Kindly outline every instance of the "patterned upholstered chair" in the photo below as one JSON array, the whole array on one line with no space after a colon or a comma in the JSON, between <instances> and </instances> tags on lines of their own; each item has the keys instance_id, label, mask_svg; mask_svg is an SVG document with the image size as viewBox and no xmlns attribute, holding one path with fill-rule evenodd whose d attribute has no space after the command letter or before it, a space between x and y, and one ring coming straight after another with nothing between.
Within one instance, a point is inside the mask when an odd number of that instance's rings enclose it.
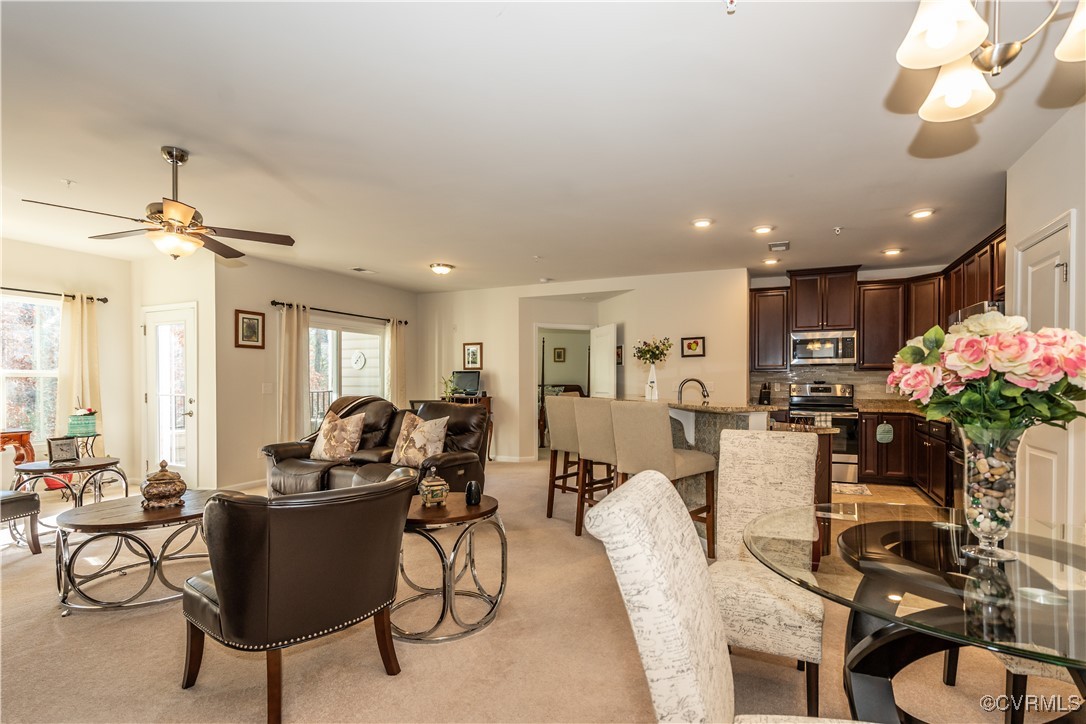
<instances>
[{"instance_id":1,"label":"patterned upholstered chair","mask_svg":"<svg viewBox=\"0 0 1086 724\"><path fill-rule=\"evenodd\" d=\"M617 460L610 400L598 398L573 398L577 432L578 454L578 495L575 528L575 535L581 536L585 509L596 503L595 492L613 489ZM605 467L604 478L595 478L595 468L598 464Z\"/></svg>"},{"instance_id":2,"label":"patterned upholstered chair","mask_svg":"<svg viewBox=\"0 0 1086 724\"><path fill-rule=\"evenodd\" d=\"M818 440L814 433L721 430L717 500L717 560L708 570L718 604L733 646L798 660L806 671L807 715L818 715L818 669L822 656L823 603L820 596L794 585L753 558L743 542L743 531L750 521L764 513L788 507L813 504ZM796 541L797 568L809 568L812 541Z\"/></svg>"},{"instance_id":3,"label":"patterned upholstered chair","mask_svg":"<svg viewBox=\"0 0 1086 724\"><path fill-rule=\"evenodd\" d=\"M704 523L706 530L707 556L714 559L716 554L714 489L717 460L711 455L702 451L673 448L670 410L664 405L648 404L638 401L615 401L611 403L620 483L630 475L649 470L661 472L674 483L680 479L704 475L705 504L689 511L692 519Z\"/></svg>"},{"instance_id":4,"label":"patterned upholstered chair","mask_svg":"<svg viewBox=\"0 0 1086 724\"><path fill-rule=\"evenodd\" d=\"M728 648L728 635L709 582L709 571L695 528L680 495L665 476L652 470L635 476L589 511L585 522L588 532L603 542L620 588L641 657L657 719L662 722L734 722L747 723L832 721L790 717L754 715L734 716L734 684Z\"/></svg>"},{"instance_id":5,"label":"patterned upholstered chair","mask_svg":"<svg viewBox=\"0 0 1086 724\"><path fill-rule=\"evenodd\" d=\"M576 470L570 472L570 466L577 467L577 460L571 460L571 455L576 455L578 451L577 434L573 396L546 396L545 403L547 422L550 438L550 459L548 483L547 517L551 518L553 514L554 491L560 489L563 493L576 492L577 488L568 484L567 479L578 477ZM561 472L558 471L560 452L562 456Z\"/></svg>"}]
</instances>

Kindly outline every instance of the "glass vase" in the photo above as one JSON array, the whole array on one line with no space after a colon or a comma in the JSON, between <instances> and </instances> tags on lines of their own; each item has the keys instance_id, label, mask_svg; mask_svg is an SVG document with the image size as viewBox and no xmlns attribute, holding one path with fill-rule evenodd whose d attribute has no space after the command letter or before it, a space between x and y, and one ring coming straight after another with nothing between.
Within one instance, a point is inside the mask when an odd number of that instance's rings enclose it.
<instances>
[{"instance_id":1,"label":"glass vase","mask_svg":"<svg viewBox=\"0 0 1086 724\"><path fill-rule=\"evenodd\" d=\"M963 553L981 559L1000 561L1015 560L1018 556L997 546L1009 533L1014 520L1016 491L1017 452L1026 428L970 426L960 426L959 431L962 440L965 465L964 511L969 530L979 539L979 545L962 546Z\"/></svg>"}]
</instances>

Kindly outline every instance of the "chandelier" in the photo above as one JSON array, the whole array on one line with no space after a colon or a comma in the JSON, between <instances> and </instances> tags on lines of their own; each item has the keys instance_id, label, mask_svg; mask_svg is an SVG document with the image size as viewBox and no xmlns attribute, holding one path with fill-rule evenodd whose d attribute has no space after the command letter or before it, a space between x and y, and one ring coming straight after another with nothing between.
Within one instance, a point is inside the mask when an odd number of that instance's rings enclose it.
<instances>
[{"instance_id":1,"label":"chandelier","mask_svg":"<svg viewBox=\"0 0 1086 724\"><path fill-rule=\"evenodd\" d=\"M896 55L899 65L911 69L941 68L934 85L918 114L926 122L948 122L970 117L987 109L996 98L984 75L996 76L1019 55L1023 46L1052 21L1060 5L1060 0L1052 0L1052 9L1042 23L1027 36L1019 40L1008 40L1000 36L1001 0L988 0L992 13L992 34L989 40L989 25L969 0L921 0L914 20ZM1070 24L1055 51L1055 57L1062 62L1080 62L1086 59L1086 0L1079 0Z\"/></svg>"}]
</instances>

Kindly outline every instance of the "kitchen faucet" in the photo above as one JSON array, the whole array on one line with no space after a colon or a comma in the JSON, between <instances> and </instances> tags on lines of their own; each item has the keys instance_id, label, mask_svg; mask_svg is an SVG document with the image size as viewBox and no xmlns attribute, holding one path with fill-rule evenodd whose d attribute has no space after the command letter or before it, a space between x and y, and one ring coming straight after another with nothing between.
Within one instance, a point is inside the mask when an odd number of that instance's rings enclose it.
<instances>
[{"instance_id":1,"label":"kitchen faucet","mask_svg":"<svg viewBox=\"0 0 1086 724\"><path fill-rule=\"evenodd\" d=\"M692 382L696 383L700 386L703 399L703 404L708 405L709 392L705 384L700 379L694 378L686 378L678 385L678 403L682 404L682 395L684 386L688 383Z\"/></svg>"}]
</instances>

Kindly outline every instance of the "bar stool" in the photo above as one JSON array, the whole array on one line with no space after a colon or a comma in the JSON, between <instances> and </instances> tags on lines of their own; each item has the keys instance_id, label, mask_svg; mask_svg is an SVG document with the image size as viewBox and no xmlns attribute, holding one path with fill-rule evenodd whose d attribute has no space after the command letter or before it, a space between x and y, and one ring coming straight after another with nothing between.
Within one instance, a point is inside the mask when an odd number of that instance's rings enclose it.
<instances>
[{"instance_id":1,"label":"bar stool","mask_svg":"<svg viewBox=\"0 0 1086 724\"><path fill-rule=\"evenodd\" d=\"M577 460L571 460L571 455L578 455L577 432L573 397L549 396L544 399L550 438L550 460L548 484L547 518L552 518L555 489L561 490L563 494L567 492L577 492L576 484L572 485L565 483L569 478L577 478ZM563 454L561 474L558 474L558 454Z\"/></svg>"},{"instance_id":2,"label":"bar stool","mask_svg":"<svg viewBox=\"0 0 1086 724\"><path fill-rule=\"evenodd\" d=\"M578 459L578 495L575 528L575 536L582 534L585 507L594 505L597 501L594 496L599 490L613 490L615 482L615 468L617 461L611 411L611 400L599 398L573 398L577 433ZM605 478L595 478L594 467L601 464L605 466Z\"/></svg>"},{"instance_id":3,"label":"bar stool","mask_svg":"<svg viewBox=\"0 0 1086 724\"><path fill-rule=\"evenodd\" d=\"M716 520L714 498L716 459L710 454L694 450L677 449L673 447L670 417L667 405L638 401L616 401L611 403L620 484L630 476L650 469L660 472L674 483L679 479L703 474L705 479L705 504L689 511L692 519L704 523L706 528L707 556L713 559L716 555Z\"/></svg>"}]
</instances>

